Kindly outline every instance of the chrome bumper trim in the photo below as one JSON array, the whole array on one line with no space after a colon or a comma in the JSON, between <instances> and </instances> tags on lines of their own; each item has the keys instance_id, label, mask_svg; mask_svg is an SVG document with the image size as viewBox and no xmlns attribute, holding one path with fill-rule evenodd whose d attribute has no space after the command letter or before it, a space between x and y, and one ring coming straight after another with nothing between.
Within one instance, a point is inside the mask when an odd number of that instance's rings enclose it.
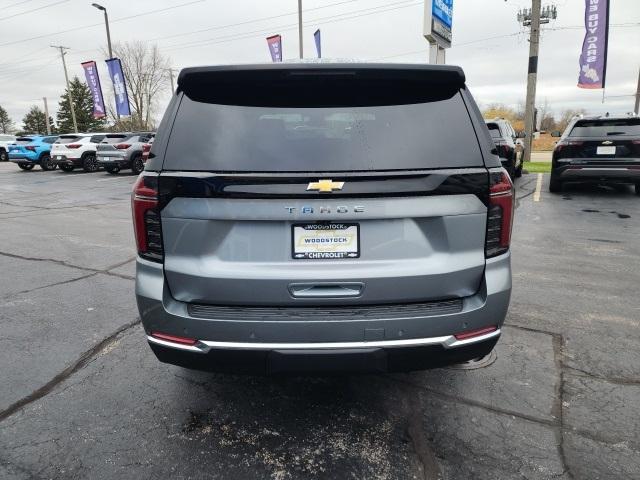
<instances>
[{"instance_id":1,"label":"chrome bumper trim","mask_svg":"<svg viewBox=\"0 0 640 480\"><path fill-rule=\"evenodd\" d=\"M488 340L501 335L501 330L497 329L493 332L463 340L457 340L453 335L437 337L397 340L346 342L337 342L277 343L239 342L221 342L200 340L196 345L183 345L156 338L148 335L147 340L151 343L182 350L199 353L206 353L212 349L253 350L309 350L342 349L373 348L396 348L440 345L446 349L460 347Z\"/></svg>"}]
</instances>

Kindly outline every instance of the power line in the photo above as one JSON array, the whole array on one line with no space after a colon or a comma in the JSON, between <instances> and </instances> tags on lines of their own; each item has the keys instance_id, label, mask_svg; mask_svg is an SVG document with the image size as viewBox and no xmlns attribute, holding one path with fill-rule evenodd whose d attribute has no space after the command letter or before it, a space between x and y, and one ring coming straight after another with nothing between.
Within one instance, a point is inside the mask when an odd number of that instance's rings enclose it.
<instances>
[{"instance_id":1,"label":"power line","mask_svg":"<svg viewBox=\"0 0 640 480\"><path fill-rule=\"evenodd\" d=\"M152 38L143 40L149 41L160 40L164 40L177 37L192 35L209 31L213 31L260 22L297 14L297 11L296 11L265 17L255 19L241 22L217 26L213 27L170 35ZM305 9L305 13L312 11L328 8L344 4L352 3L359 0L347 0L339 2L312 8Z\"/></svg>"},{"instance_id":2,"label":"power line","mask_svg":"<svg viewBox=\"0 0 640 480\"><path fill-rule=\"evenodd\" d=\"M81 30L91 28L98 26L104 26L103 22L94 24L76 27L69 29L36 36L24 39L7 42L0 44L0 47L13 45L26 42L33 40ZM197 3L201 3L208 0L194 0L188 2L164 8L153 10L112 20L110 20L110 23L114 23L119 22L163 12L190 5Z\"/></svg>"},{"instance_id":3,"label":"power line","mask_svg":"<svg viewBox=\"0 0 640 480\"><path fill-rule=\"evenodd\" d=\"M21 5L25 3L28 3L34 0L24 0L10 5L6 7L3 8L5 9L9 9L15 6L17 6Z\"/></svg>"},{"instance_id":4,"label":"power line","mask_svg":"<svg viewBox=\"0 0 640 480\"><path fill-rule=\"evenodd\" d=\"M309 20L305 22L305 26L327 24L377 14L409 7L423 5L423 2L411 3L406 3L413 0L405 0L400 2L352 11L334 15ZM267 28L264 28L248 32L238 33L225 36L184 43L176 44L163 47L164 50L178 50L182 48L196 47L221 43L255 37L271 31L283 31L296 29L298 24L294 23ZM358 13L360 12L369 12L367 13ZM392 8L388 7L395 6Z\"/></svg>"},{"instance_id":5,"label":"power line","mask_svg":"<svg viewBox=\"0 0 640 480\"><path fill-rule=\"evenodd\" d=\"M48 8L52 7L59 4L68 2L70 0L61 0L50 4L46 5L29 10L22 12L21 12L4 17L0 18L0 22L1 21L30 13Z\"/></svg>"}]
</instances>

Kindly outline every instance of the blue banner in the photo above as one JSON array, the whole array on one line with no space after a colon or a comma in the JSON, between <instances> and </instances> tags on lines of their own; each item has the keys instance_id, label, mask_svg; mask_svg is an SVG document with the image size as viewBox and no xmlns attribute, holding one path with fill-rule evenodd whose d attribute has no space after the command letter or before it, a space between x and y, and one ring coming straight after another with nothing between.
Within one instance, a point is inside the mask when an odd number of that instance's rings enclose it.
<instances>
[{"instance_id":1,"label":"blue banner","mask_svg":"<svg viewBox=\"0 0 640 480\"><path fill-rule=\"evenodd\" d=\"M452 30L453 10L453 0L433 0L432 7L432 13L433 17L437 19L449 29Z\"/></svg>"},{"instance_id":2,"label":"blue banner","mask_svg":"<svg viewBox=\"0 0 640 480\"><path fill-rule=\"evenodd\" d=\"M317 53L318 58L322 58L321 51L321 36L320 29L318 29L314 32L314 36Z\"/></svg>"},{"instance_id":3,"label":"blue banner","mask_svg":"<svg viewBox=\"0 0 640 480\"><path fill-rule=\"evenodd\" d=\"M125 79L122 69L120 59L116 58L106 60L106 62L111 79L113 83L116 102L116 110L118 115L125 116L131 115L130 111L129 102Z\"/></svg>"},{"instance_id":4,"label":"blue banner","mask_svg":"<svg viewBox=\"0 0 640 480\"><path fill-rule=\"evenodd\" d=\"M104 118L106 115L103 96L95 60L81 63L85 73L86 80L92 95L93 105L93 118Z\"/></svg>"}]
</instances>

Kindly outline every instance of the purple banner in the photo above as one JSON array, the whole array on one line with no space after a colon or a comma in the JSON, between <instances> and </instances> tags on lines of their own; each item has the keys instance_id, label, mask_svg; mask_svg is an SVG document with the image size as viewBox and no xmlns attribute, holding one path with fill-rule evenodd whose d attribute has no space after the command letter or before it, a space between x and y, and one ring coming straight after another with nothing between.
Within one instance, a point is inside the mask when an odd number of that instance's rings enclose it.
<instances>
[{"instance_id":1,"label":"purple banner","mask_svg":"<svg viewBox=\"0 0 640 480\"><path fill-rule=\"evenodd\" d=\"M104 101L97 69L95 60L81 63L85 73L86 81L92 94L93 106L93 118L104 118L106 115Z\"/></svg>"},{"instance_id":2,"label":"purple banner","mask_svg":"<svg viewBox=\"0 0 640 480\"><path fill-rule=\"evenodd\" d=\"M580 69L578 87L589 89L599 89L605 87L607 59L609 16L609 0L585 0L585 25L586 31L579 63Z\"/></svg>"},{"instance_id":3,"label":"purple banner","mask_svg":"<svg viewBox=\"0 0 640 480\"><path fill-rule=\"evenodd\" d=\"M317 29L314 33L315 44L318 58L322 58L321 51L321 36L320 29Z\"/></svg>"},{"instance_id":4,"label":"purple banner","mask_svg":"<svg viewBox=\"0 0 640 480\"><path fill-rule=\"evenodd\" d=\"M273 62L282 62L282 39L281 35L274 35L266 38Z\"/></svg>"}]
</instances>

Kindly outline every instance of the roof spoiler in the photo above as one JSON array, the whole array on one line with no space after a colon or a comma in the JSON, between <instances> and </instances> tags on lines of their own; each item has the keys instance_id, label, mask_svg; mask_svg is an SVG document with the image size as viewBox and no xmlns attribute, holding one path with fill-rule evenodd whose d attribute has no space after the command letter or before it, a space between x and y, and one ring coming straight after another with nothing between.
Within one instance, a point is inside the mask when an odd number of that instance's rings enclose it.
<instances>
[{"instance_id":1,"label":"roof spoiler","mask_svg":"<svg viewBox=\"0 0 640 480\"><path fill-rule=\"evenodd\" d=\"M183 92L193 100L204 102L230 104L259 105L277 104L285 107L303 103L316 106L364 105L370 102L377 104L412 103L427 101L429 96L451 96L465 85L465 76L461 67L440 65L363 63L275 63L269 64L194 67L183 69L179 74L177 92Z\"/></svg>"}]
</instances>

